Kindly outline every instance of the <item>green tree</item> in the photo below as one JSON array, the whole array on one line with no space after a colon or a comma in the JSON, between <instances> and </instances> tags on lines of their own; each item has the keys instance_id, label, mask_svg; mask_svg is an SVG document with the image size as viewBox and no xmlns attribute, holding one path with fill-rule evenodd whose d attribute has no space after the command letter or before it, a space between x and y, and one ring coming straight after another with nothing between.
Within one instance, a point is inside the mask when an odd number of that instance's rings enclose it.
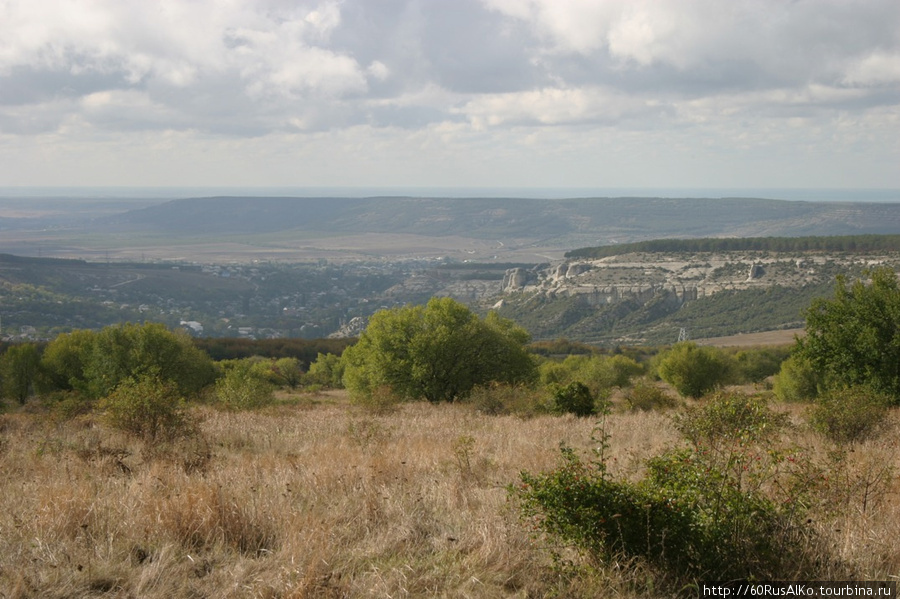
<instances>
[{"instance_id":1,"label":"green tree","mask_svg":"<svg viewBox=\"0 0 900 599\"><path fill-rule=\"evenodd\" d=\"M77 330L57 336L46 348L42 354L41 363L42 376L40 388L43 393L57 390L86 392L87 382L85 376L85 366L91 355L93 346L97 333L89 330Z\"/></svg>"},{"instance_id":2,"label":"green tree","mask_svg":"<svg viewBox=\"0 0 900 599\"><path fill-rule=\"evenodd\" d=\"M192 395L215 380L215 370L212 362L206 354L195 347L190 337L185 332L172 332L161 323L133 324L105 327L101 332L78 331L58 337L45 351L43 363L48 389L75 390L95 399L107 396L122 382L128 379L154 376L173 383L182 395Z\"/></svg>"},{"instance_id":3,"label":"green tree","mask_svg":"<svg viewBox=\"0 0 900 599\"><path fill-rule=\"evenodd\" d=\"M252 358L225 361L222 365L225 369L224 375L216 381L215 388L216 398L226 407L237 410L255 409L271 403L274 399L273 386L267 379L265 371L256 366L261 362Z\"/></svg>"},{"instance_id":4,"label":"green tree","mask_svg":"<svg viewBox=\"0 0 900 599\"><path fill-rule=\"evenodd\" d=\"M658 368L659 376L674 387L683 396L698 398L713 390L727 381L731 375L732 365L727 356L717 349L709 347L702 347L690 342L684 342L675 345L671 349L661 356Z\"/></svg>"},{"instance_id":5,"label":"green tree","mask_svg":"<svg viewBox=\"0 0 900 599\"><path fill-rule=\"evenodd\" d=\"M491 313L484 319L480 319L465 306L450 298L434 298L425 306L412 306L376 312L371 318L368 326L357 344L345 350L342 359L345 368L344 385L354 393L366 395L381 387L386 387L400 397L410 399L424 398L432 402L456 400L466 396L475 386L495 382L514 384L533 381L536 374L535 363L525 349L529 334L510 321Z\"/></svg>"},{"instance_id":6,"label":"green tree","mask_svg":"<svg viewBox=\"0 0 900 599\"><path fill-rule=\"evenodd\" d=\"M576 381L564 386L558 386L554 392L554 403L556 411L563 414L570 413L580 417L592 415L595 411L594 396L586 385L580 382Z\"/></svg>"},{"instance_id":7,"label":"green tree","mask_svg":"<svg viewBox=\"0 0 900 599\"><path fill-rule=\"evenodd\" d=\"M24 404L27 399L34 391L34 385L39 372L40 355L35 345L30 343L11 345L0 358L0 379L2 379L2 390L4 396L17 400L20 404Z\"/></svg>"},{"instance_id":8,"label":"green tree","mask_svg":"<svg viewBox=\"0 0 900 599\"><path fill-rule=\"evenodd\" d=\"M331 353L324 354L319 352L315 361L311 363L308 371L303 379L305 384L314 385L320 385L331 388L339 388L343 386L343 364L341 360L341 356Z\"/></svg>"},{"instance_id":9,"label":"green tree","mask_svg":"<svg viewBox=\"0 0 900 599\"><path fill-rule=\"evenodd\" d=\"M126 378L107 396L99 402L99 407L103 414L104 421L110 426L149 442L160 440L170 440L192 434L192 426L185 410L184 401L173 383L152 375L146 375L135 378Z\"/></svg>"},{"instance_id":10,"label":"green tree","mask_svg":"<svg viewBox=\"0 0 900 599\"><path fill-rule=\"evenodd\" d=\"M780 401L793 402L809 400L817 396L820 377L810 363L796 355L789 358L782 363L780 371L775 376L773 382L773 391Z\"/></svg>"},{"instance_id":11,"label":"green tree","mask_svg":"<svg viewBox=\"0 0 900 599\"><path fill-rule=\"evenodd\" d=\"M270 365L270 369L271 377L278 385L285 386L291 389L295 389L300 385L302 378L301 363L299 359L290 357L275 359Z\"/></svg>"},{"instance_id":12,"label":"green tree","mask_svg":"<svg viewBox=\"0 0 900 599\"><path fill-rule=\"evenodd\" d=\"M873 390L890 395L895 403L900 399L900 288L896 274L892 269L885 267L869 271L870 283L859 280L849 284L843 276L838 276L833 298L814 300L806 314L806 336L798 340L796 355L809 362L815 370L824 376L826 387L833 389L854 386L866 386Z\"/></svg>"}]
</instances>

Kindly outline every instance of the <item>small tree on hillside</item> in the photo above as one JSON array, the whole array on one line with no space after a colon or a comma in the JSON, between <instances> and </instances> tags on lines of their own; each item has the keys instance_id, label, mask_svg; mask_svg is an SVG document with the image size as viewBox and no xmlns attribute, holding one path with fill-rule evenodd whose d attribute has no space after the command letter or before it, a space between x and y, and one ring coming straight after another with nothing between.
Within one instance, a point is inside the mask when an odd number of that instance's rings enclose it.
<instances>
[{"instance_id":1,"label":"small tree on hillside","mask_svg":"<svg viewBox=\"0 0 900 599\"><path fill-rule=\"evenodd\" d=\"M850 286L844 277L838 277L833 298L815 300L807 311L806 336L797 341L796 355L811 364L815 371L824 374L826 387L834 389L856 386L864 386L892 397L895 404L900 398L900 287L895 271L886 267L870 271L871 282L857 281Z\"/></svg>"},{"instance_id":2,"label":"small tree on hillside","mask_svg":"<svg viewBox=\"0 0 900 599\"><path fill-rule=\"evenodd\" d=\"M185 410L184 401L174 384L151 375L145 375L140 377L124 379L110 394L98 403L105 422L112 427L149 442L161 440L171 440L192 434L192 426Z\"/></svg>"},{"instance_id":3,"label":"small tree on hillside","mask_svg":"<svg viewBox=\"0 0 900 599\"><path fill-rule=\"evenodd\" d=\"M10 346L0 358L0 379L3 395L24 404L34 389L34 384L39 373L40 355L35 345L30 343Z\"/></svg>"},{"instance_id":4,"label":"small tree on hillside","mask_svg":"<svg viewBox=\"0 0 900 599\"><path fill-rule=\"evenodd\" d=\"M371 317L368 327L357 344L345 350L341 360L344 365L344 383L352 392L364 395L384 386L400 397L411 399L424 398L432 402L457 400L465 396L476 386L494 382L514 384L534 380L536 372L534 362L524 347L528 340L528 332L492 313L481 320L465 306L450 298L434 298L426 305L379 311Z\"/></svg>"},{"instance_id":5,"label":"small tree on hillside","mask_svg":"<svg viewBox=\"0 0 900 599\"><path fill-rule=\"evenodd\" d=\"M173 383L182 395L191 395L213 382L215 375L214 365L207 355L195 347L187 333L169 331L164 325L157 323L127 324L107 327L98 332L78 331L58 337L45 350L43 360L47 390L76 390L95 400L107 396L123 381L134 377L155 376Z\"/></svg>"},{"instance_id":6,"label":"small tree on hillside","mask_svg":"<svg viewBox=\"0 0 900 599\"><path fill-rule=\"evenodd\" d=\"M698 398L724 384L730 377L732 368L729 360L721 351L708 347L702 347L690 342L684 342L675 345L661 357L658 368L659 376L674 387L683 396Z\"/></svg>"}]
</instances>

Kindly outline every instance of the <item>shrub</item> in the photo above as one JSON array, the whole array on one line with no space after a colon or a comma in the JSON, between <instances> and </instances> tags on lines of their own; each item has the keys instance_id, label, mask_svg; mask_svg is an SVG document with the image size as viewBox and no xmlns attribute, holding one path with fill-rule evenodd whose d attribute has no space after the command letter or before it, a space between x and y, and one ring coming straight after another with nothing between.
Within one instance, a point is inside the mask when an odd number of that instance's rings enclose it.
<instances>
[{"instance_id":1,"label":"shrub","mask_svg":"<svg viewBox=\"0 0 900 599\"><path fill-rule=\"evenodd\" d=\"M0 380L3 396L14 399L21 405L24 405L29 396L33 394L36 380L39 374L40 353L35 345L30 343L11 345L0 357Z\"/></svg>"},{"instance_id":2,"label":"shrub","mask_svg":"<svg viewBox=\"0 0 900 599\"><path fill-rule=\"evenodd\" d=\"M258 370L254 368L254 362L249 359L235 361L228 365L224 376L217 380L215 386L215 394L218 401L225 406L231 409L242 410L258 408L269 404L274 401L273 387Z\"/></svg>"},{"instance_id":3,"label":"shrub","mask_svg":"<svg viewBox=\"0 0 900 599\"><path fill-rule=\"evenodd\" d=\"M813 429L823 434L834 442L843 444L861 441L875 436L884 430L889 406L893 400L889 395L872 391L864 387L849 387L842 389L829 391L820 398L810 412L809 421Z\"/></svg>"},{"instance_id":4,"label":"shrub","mask_svg":"<svg viewBox=\"0 0 900 599\"><path fill-rule=\"evenodd\" d=\"M809 362L797 356L792 356L783 362L779 371L774 378L773 390L777 398L786 402L796 402L814 399L818 393L818 389L820 382L820 377Z\"/></svg>"},{"instance_id":5,"label":"shrub","mask_svg":"<svg viewBox=\"0 0 900 599\"><path fill-rule=\"evenodd\" d=\"M732 375L732 361L720 351L709 347L701 347L689 342L684 342L676 345L660 357L658 368L659 377L674 386L681 395L698 398L728 381Z\"/></svg>"},{"instance_id":6,"label":"shrub","mask_svg":"<svg viewBox=\"0 0 900 599\"><path fill-rule=\"evenodd\" d=\"M678 403L677 399L673 397L664 390L648 382L640 381L625 393L625 400L629 407L633 411L648 411L668 409L676 407Z\"/></svg>"},{"instance_id":7,"label":"shrub","mask_svg":"<svg viewBox=\"0 0 900 599\"><path fill-rule=\"evenodd\" d=\"M83 415L89 414L93 410L94 402L78 393L73 391L56 391L44 395L41 402L48 408L54 419L61 421L67 421Z\"/></svg>"},{"instance_id":8,"label":"shrub","mask_svg":"<svg viewBox=\"0 0 900 599\"><path fill-rule=\"evenodd\" d=\"M787 415L771 411L765 398L736 392L734 393L720 393L713 396L703 405L689 409L673 418L674 427L695 447L719 445L723 442L754 443L772 439L788 425Z\"/></svg>"},{"instance_id":9,"label":"shrub","mask_svg":"<svg viewBox=\"0 0 900 599\"><path fill-rule=\"evenodd\" d=\"M734 355L735 376L736 382L747 383L758 383L778 372L790 351L788 348L752 348L737 351Z\"/></svg>"},{"instance_id":10,"label":"shrub","mask_svg":"<svg viewBox=\"0 0 900 599\"><path fill-rule=\"evenodd\" d=\"M537 374L533 358L524 349L529 336L525 330L491 312L483 319L452 298L433 298L424 306L408 306L391 310L380 310L371 317L357 344L346 349L341 359L344 369L343 383L355 395L364 395L381 386L389 386L395 394L407 399L426 399L432 402L463 400L474 387L492 382L525 383L533 381Z\"/></svg>"},{"instance_id":11,"label":"shrub","mask_svg":"<svg viewBox=\"0 0 900 599\"><path fill-rule=\"evenodd\" d=\"M385 415L395 412L405 400L399 396L388 386L381 386L371 390L370 393L351 396L351 402L355 405L359 406L373 413Z\"/></svg>"},{"instance_id":12,"label":"shrub","mask_svg":"<svg viewBox=\"0 0 900 599\"><path fill-rule=\"evenodd\" d=\"M573 382L577 381L588 387L592 394L599 397L609 394L610 390L615 387L624 387L628 385L632 378L643 373L644 368L633 359L622 355L615 355L611 357L599 356L571 355L561 362L547 361L540 365L539 372L541 382L548 387L554 385L567 385Z\"/></svg>"},{"instance_id":13,"label":"shrub","mask_svg":"<svg viewBox=\"0 0 900 599\"><path fill-rule=\"evenodd\" d=\"M648 460L646 477L637 482L610 479L602 452L606 445L595 451L599 460L588 466L570 448L562 447L562 464L554 470L536 475L523 472L521 485L509 489L519 503L523 517L544 533L602 559L640 558L688 585L700 579L773 579L815 575L817 565L812 547L818 549L812 529L800 525L812 490L801 467L792 471L793 465L773 443L786 420L770 410L762 399L739 394L722 394L676 421L676 425L690 442L688 447L667 452Z\"/></svg>"},{"instance_id":14,"label":"shrub","mask_svg":"<svg viewBox=\"0 0 900 599\"><path fill-rule=\"evenodd\" d=\"M111 427L150 442L158 440L171 440L192 434L193 430L191 423L185 412L184 402L173 383L151 376L145 376L137 379L127 379L120 383L109 396L100 401L98 407L102 412L104 421Z\"/></svg>"},{"instance_id":15,"label":"shrub","mask_svg":"<svg viewBox=\"0 0 900 599\"><path fill-rule=\"evenodd\" d=\"M326 354L318 353L316 360L310 364L308 372L303 377L302 381L306 386L317 385L332 388L343 388L343 368L341 357L332 353Z\"/></svg>"},{"instance_id":16,"label":"shrub","mask_svg":"<svg viewBox=\"0 0 900 599\"><path fill-rule=\"evenodd\" d=\"M551 537L581 549L600 559L641 558L687 585L700 579L774 579L810 573L814 565L805 552L812 535L809 530L795 525L801 512L790 502L779 503L757 492L746 492L728 473L713 466L700 454L688 449L667 453L649 461L647 478L637 482L609 480L603 465L588 466L571 449L563 447L562 464L555 470L537 475L522 473L522 484L510 488L510 493L518 500L523 518Z\"/></svg>"},{"instance_id":17,"label":"shrub","mask_svg":"<svg viewBox=\"0 0 900 599\"><path fill-rule=\"evenodd\" d=\"M595 411L595 406L594 397L589 388L582 383L576 381L564 386L556 388L553 393L554 403L554 410L558 413L570 413L580 417L592 415Z\"/></svg>"},{"instance_id":18,"label":"shrub","mask_svg":"<svg viewBox=\"0 0 900 599\"><path fill-rule=\"evenodd\" d=\"M549 413L552 409L547 400L545 393L527 386L494 383L484 386L476 387L467 399L467 403L483 414L492 415L502 415L513 414L526 417Z\"/></svg>"}]
</instances>

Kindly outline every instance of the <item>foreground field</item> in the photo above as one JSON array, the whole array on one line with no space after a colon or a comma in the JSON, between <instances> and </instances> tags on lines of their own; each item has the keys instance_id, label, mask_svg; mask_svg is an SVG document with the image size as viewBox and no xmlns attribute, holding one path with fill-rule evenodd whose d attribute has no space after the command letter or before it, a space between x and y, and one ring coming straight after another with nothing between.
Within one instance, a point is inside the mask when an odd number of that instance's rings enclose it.
<instances>
[{"instance_id":1,"label":"foreground field","mask_svg":"<svg viewBox=\"0 0 900 599\"><path fill-rule=\"evenodd\" d=\"M654 587L653 578L626 563L609 563L590 570L571 568L551 559L554 549L521 520L505 489L525 470L535 472L557 466L561 441L583 453L592 447L593 419L543 416L530 419L482 415L467 405L408 404L378 411L352 406L342 395L294 396L291 402L259 412L237 413L195 408L201 435L172 446L148 447L107 430L91 416L56 424L46 413L19 413L0 416L0 598L74 598L101 597L184 598L418 597L671 596L676 590ZM825 517L827 498L823 498L822 518L807 523L818 528L855 579L896 580L900 573L900 508L896 479L875 476L899 461L895 428L879 441L856 446L843 463L846 507L839 516ZM613 476L638 477L646 458L678 443L678 438L665 413L615 413L609 421ZM809 447L808 459L824 459L830 448L800 425L802 409L792 408L793 442Z\"/></svg>"}]
</instances>

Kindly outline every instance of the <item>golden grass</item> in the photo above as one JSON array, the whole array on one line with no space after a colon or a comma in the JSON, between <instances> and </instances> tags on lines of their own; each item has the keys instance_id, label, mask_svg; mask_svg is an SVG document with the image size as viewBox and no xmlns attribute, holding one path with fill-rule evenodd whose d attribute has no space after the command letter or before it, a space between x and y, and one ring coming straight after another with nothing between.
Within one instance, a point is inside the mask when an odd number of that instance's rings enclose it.
<instances>
[{"instance_id":1,"label":"golden grass","mask_svg":"<svg viewBox=\"0 0 900 599\"><path fill-rule=\"evenodd\" d=\"M38 413L0 415L0 598L118 597L163 598L444 597L667 596L666 589L649 590L636 570L612 565L588 575L570 576L552 563L546 545L522 522L507 501L506 485L517 482L519 472L552 469L558 462L560 441L582 451L590 450L593 420L546 416L525 420L512 416L486 417L463 405L406 404L389 413L365 411L341 399L271 408L261 412L237 413L195 408L203 439L149 448L105 429L89 417L57 425ZM859 576L885 579L900 574L900 515L894 478L871 489L864 510L858 488L847 501L853 517L823 520L821 526L842 558L857 564ZM678 442L666 416L654 412L611 415L611 469L616 476L639 477L644 459ZM899 460L893 437L859 447L847 467L858 473ZM795 433L809 442L811 435L801 430Z\"/></svg>"}]
</instances>

